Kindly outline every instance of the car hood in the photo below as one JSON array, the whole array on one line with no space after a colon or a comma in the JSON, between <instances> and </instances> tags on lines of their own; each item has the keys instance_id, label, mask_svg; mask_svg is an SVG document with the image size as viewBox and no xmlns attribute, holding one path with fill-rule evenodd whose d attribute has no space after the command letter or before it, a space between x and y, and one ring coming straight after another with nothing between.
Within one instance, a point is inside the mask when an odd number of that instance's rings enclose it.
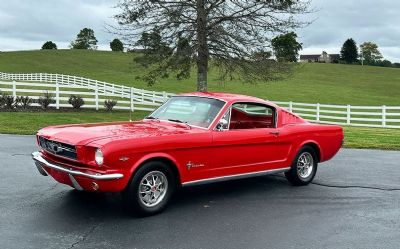
<instances>
[{"instance_id":1,"label":"car hood","mask_svg":"<svg viewBox=\"0 0 400 249\"><path fill-rule=\"evenodd\" d=\"M104 139L117 139L138 138L162 136L167 136L183 134L199 132L204 132L205 130L193 127L191 128L184 124L160 121L140 121L136 122L101 123L72 125L53 126L42 129L38 133L39 136L43 136L49 139L73 145L84 145Z\"/></svg>"}]
</instances>

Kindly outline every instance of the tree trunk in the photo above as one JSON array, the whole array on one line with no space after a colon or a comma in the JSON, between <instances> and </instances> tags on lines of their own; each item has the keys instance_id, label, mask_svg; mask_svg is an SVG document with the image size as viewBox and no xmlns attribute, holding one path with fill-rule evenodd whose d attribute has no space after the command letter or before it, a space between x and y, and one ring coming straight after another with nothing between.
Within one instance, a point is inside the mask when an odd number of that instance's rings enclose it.
<instances>
[{"instance_id":1,"label":"tree trunk","mask_svg":"<svg viewBox=\"0 0 400 249\"><path fill-rule=\"evenodd\" d=\"M197 91L207 91L207 79L208 61L209 51L208 53L207 38L206 28L207 26L207 17L205 7L205 0L197 0L197 40L198 44L197 69Z\"/></svg>"}]
</instances>

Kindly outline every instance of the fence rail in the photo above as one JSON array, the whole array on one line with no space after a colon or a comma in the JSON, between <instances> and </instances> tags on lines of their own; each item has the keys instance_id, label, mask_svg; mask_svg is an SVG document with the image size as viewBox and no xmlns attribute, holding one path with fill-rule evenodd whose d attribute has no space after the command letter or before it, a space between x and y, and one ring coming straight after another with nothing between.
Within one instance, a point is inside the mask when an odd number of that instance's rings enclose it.
<instances>
[{"instance_id":1,"label":"fence rail","mask_svg":"<svg viewBox=\"0 0 400 249\"><path fill-rule=\"evenodd\" d=\"M151 111L175 94L164 92L151 91L129 87L86 78L60 74L35 73L25 74L12 74L0 72L0 91L6 92L15 98L19 95L28 96L34 99L38 99L45 90L54 95L56 103L50 105L56 108L65 107L72 107L67 102L70 95L80 95L85 101L83 108L94 108L97 110L103 107L104 100L109 99L114 99L118 101L114 109L133 110L140 110ZM400 106L366 106L336 105L290 102L272 101L311 122L355 126L393 128L400 128Z\"/></svg>"},{"instance_id":2,"label":"fence rail","mask_svg":"<svg viewBox=\"0 0 400 249\"><path fill-rule=\"evenodd\" d=\"M335 105L303 103L274 101L277 104L302 117L311 122L333 124L356 126L372 127L389 128L400 128L400 106L363 106L341 105Z\"/></svg>"},{"instance_id":3,"label":"fence rail","mask_svg":"<svg viewBox=\"0 0 400 249\"><path fill-rule=\"evenodd\" d=\"M144 110L148 111L152 110L174 94L171 93L151 91L90 79L75 76L59 74L38 73L20 74L0 73L0 91L6 92L13 95L15 99L19 95L27 95L34 99L38 99L40 94L47 91L55 96L56 104L49 105L57 108L71 106L66 104L69 96L73 94L83 96L84 100L90 103L84 105L85 108L93 107L97 110L101 108L105 99L116 99L118 102L114 109L119 109Z\"/></svg>"}]
</instances>

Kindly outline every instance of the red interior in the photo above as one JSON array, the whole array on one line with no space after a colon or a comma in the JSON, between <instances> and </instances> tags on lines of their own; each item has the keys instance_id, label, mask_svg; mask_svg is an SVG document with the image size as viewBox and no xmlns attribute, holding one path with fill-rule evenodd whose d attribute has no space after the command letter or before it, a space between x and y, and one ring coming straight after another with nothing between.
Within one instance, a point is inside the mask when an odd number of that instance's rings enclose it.
<instances>
[{"instance_id":1,"label":"red interior","mask_svg":"<svg viewBox=\"0 0 400 249\"><path fill-rule=\"evenodd\" d=\"M238 109L234 108L232 108L231 113L231 118L230 125L229 129L241 129L262 128L272 128L274 127L273 120L273 116L271 115L260 115L254 114L256 115L249 114Z\"/></svg>"}]
</instances>

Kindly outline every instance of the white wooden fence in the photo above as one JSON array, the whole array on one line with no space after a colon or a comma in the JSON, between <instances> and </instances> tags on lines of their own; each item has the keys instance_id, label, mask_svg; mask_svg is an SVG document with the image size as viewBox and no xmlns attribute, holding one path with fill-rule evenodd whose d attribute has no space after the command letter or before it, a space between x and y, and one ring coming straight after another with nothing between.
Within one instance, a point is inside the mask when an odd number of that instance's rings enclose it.
<instances>
[{"instance_id":1,"label":"white wooden fence","mask_svg":"<svg viewBox=\"0 0 400 249\"><path fill-rule=\"evenodd\" d=\"M19 95L28 96L34 99L38 99L46 91L53 94L56 102L57 103L50 105L57 108L64 107L72 107L67 102L70 95L80 95L85 101L83 108L94 108L97 110L103 107L104 100L109 99L116 99L118 103L115 109L138 110L151 111L162 103L175 94L163 92L150 91L74 76L57 74L38 73L24 74L18 74L0 73L0 91L5 92L11 95L15 98ZM290 111L312 122L343 125L371 127L394 128L400 128L400 106L365 106L335 105L303 103L273 101L279 105L286 108Z\"/></svg>"},{"instance_id":2,"label":"white wooden fence","mask_svg":"<svg viewBox=\"0 0 400 249\"><path fill-rule=\"evenodd\" d=\"M375 127L388 128L400 128L400 106L364 106L342 105L335 105L303 103L274 101L275 103L300 116L312 122L320 123L335 124L353 126Z\"/></svg>"},{"instance_id":3,"label":"white wooden fence","mask_svg":"<svg viewBox=\"0 0 400 249\"><path fill-rule=\"evenodd\" d=\"M68 75L40 73L18 74L0 73L0 91L11 94L15 97L19 95L28 96L34 99L38 99L46 90L53 95L56 102L57 103L50 105L58 109L61 107L71 107L67 102L70 95L78 95L82 96L85 102L84 108L96 108L96 110L103 108L104 99L114 99L118 101L114 109L125 109L150 111L173 95L172 93L150 91L90 79Z\"/></svg>"}]
</instances>

